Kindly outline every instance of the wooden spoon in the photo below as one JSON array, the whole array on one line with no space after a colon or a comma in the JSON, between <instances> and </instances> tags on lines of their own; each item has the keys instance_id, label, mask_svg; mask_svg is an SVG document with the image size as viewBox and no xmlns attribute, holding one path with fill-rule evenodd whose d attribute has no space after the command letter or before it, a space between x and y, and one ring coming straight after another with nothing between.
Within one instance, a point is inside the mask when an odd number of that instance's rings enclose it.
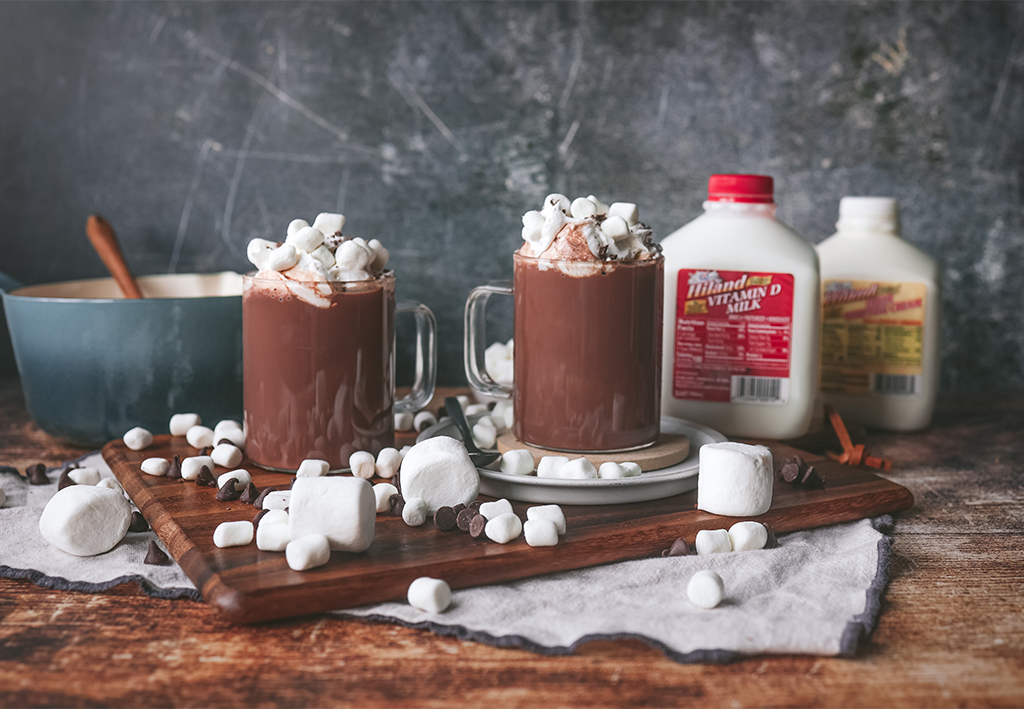
<instances>
[{"instance_id":1,"label":"wooden spoon","mask_svg":"<svg viewBox=\"0 0 1024 709\"><path fill-rule=\"evenodd\" d=\"M101 215L95 214L88 217L86 228L86 232L91 243L117 284L126 299L142 299L143 297L139 288L127 265L116 236L110 224Z\"/></svg>"}]
</instances>

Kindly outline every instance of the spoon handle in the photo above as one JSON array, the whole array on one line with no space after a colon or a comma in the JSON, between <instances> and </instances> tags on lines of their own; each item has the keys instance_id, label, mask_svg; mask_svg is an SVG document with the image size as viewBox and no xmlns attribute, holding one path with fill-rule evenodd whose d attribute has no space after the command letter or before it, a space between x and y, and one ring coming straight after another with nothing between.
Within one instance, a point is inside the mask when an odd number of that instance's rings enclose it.
<instances>
[{"instance_id":1,"label":"spoon handle","mask_svg":"<svg viewBox=\"0 0 1024 709\"><path fill-rule=\"evenodd\" d=\"M472 454L481 452L474 442L471 429L465 416L458 399L454 397L445 397L445 409L448 415L459 430L463 437L463 442L468 452Z\"/></svg>"},{"instance_id":2,"label":"spoon handle","mask_svg":"<svg viewBox=\"0 0 1024 709\"><path fill-rule=\"evenodd\" d=\"M126 299L142 299L143 297L139 288L127 265L112 227L102 216L93 214L87 219L86 232L91 243L117 284Z\"/></svg>"}]
</instances>

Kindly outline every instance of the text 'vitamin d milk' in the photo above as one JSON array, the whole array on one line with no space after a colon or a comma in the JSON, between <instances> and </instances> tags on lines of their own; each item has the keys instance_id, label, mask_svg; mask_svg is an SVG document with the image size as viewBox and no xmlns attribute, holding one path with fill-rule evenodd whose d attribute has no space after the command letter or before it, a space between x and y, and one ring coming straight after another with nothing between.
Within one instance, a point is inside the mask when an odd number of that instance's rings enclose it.
<instances>
[{"instance_id":1,"label":"text 'vitamin d milk'","mask_svg":"<svg viewBox=\"0 0 1024 709\"><path fill-rule=\"evenodd\" d=\"M712 175L704 214L664 239L665 277L662 412L713 427L727 435L783 439L803 435L810 423L819 385L820 285L818 258L812 246L775 217L772 177L755 175Z\"/></svg>"},{"instance_id":2,"label":"text 'vitamin d milk'","mask_svg":"<svg viewBox=\"0 0 1024 709\"><path fill-rule=\"evenodd\" d=\"M934 259L900 238L897 202L892 198L846 197L841 200L837 233L818 245L823 287L822 371L821 386L825 400L835 406L844 417L871 427L905 432L925 428L930 422L939 385L941 306L939 266Z\"/></svg>"}]
</instances>

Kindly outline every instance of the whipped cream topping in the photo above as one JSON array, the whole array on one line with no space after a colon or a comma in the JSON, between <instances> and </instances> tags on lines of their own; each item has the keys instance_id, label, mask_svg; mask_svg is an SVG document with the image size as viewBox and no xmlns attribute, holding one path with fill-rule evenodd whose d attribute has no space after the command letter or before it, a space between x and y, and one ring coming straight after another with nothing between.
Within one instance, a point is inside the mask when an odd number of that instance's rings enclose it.
<instances>
[{"instance_id":1,"label":"whipped cream topping","mask_svg":"<svg viewBox=\"0 0 1024 709\"><path fill-rule=\"evenodd\" d=\"M522 236L525 242L518 252L525 256L544 259L571 261L613 261L638 260L656 258L660 252L660 246L654 243L652 229L640 222L638 208L634 203L618 202L607 205L592 195L570 201L566 196L555 193L546 198L541 210L527 212L523 217Z\"/></svg>"}]
</instances>

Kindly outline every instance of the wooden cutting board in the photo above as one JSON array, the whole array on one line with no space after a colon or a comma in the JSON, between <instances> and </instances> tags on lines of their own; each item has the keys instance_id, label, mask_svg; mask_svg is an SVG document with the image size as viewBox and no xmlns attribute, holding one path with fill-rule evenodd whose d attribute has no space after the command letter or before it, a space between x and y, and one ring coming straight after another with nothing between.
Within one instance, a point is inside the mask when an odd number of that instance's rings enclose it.
<instances>
[{"instance_id":1,"label":"wooden cutting board","mask_svg":"<svg viewBox=\"0 0 1024 709\"><path fill-rule=\"evenodd\" d=\"M240 502L217 502L215 489L143 474L139 465L146 458L196 455L184 438L157 436L154 444L142 452L131 451L118 440L107 444L102 452L111 469L180 566L201 591L204 599L235 623L250 623L405 598L409 584L421 575L443 578L455 589L509 581L548 573L658 555L680 536L692 543L698 530L727 528L738 520L694 510L696 491L657 501L607 506L563 506L568 530L556 547L530 548L522 537L504 546L459 531L441 532L430 523L411 529L400 518L378 514L374 542L368 551L358 554L334 552L328 565L304 573L290 570L282 553L260 552L255 545L218 549L211 541L215 527L222 522L254 519L257 510ZM779 534L905 510L914 504L909 490L864 470L854 469L775 443L768 443L777 461L799 453L828 480L825 490L806 490L777 481L771 511L755 519L768 523ZM260 488L270 485L288 487L292 476L269 472L246 463L255 484ZM527 504L514 504L515 512L525 520Z\"/></svg>"}]
</instances>

